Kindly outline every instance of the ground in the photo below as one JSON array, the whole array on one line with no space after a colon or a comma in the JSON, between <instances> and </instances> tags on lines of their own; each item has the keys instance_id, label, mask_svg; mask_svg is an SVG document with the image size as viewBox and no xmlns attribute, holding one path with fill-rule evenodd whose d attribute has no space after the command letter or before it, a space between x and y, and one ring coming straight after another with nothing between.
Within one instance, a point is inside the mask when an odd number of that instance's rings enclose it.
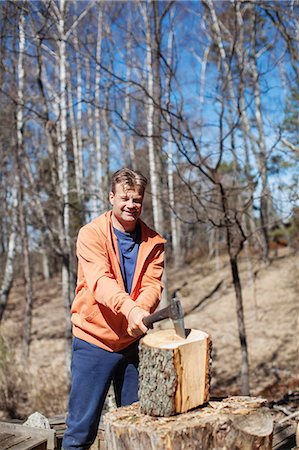
<instances>
[{"instance_id":1,"label":"ground","mask_svg":"<svg viewBox=\"0 0 299 450\"><path fill-rule=\"evenodd\" d=\"M0 370L2 366L2 387L1 418L24 418L37 410L47 416L66 413L68 381L67 377L64 335L65 315L59 278L48 281L34 279L34 295L32 335L28 365L21 355L21 341L24 306L24 293L21 278L14 283L1 327L1 334L3 338L0 354ZM250 369L250 386L252 395L263 395L271 401L280 399L285 395L299 390L298 360L299 309L298 305L299 283L299 256L286 249L280 249L281 253L272 256L270 265L264 265L252 256L249 261L243 254L240 259L240 272L242 281L244 310ZM179 289L185 315L185 328L195 328L205 331L211 336L213 344L213 355L211 395L216 397L240 394L240 375L241 357L239 340L235 297L227 258L224 256L216 260L206 261L195 261L176 271L168 270L168 291ZM158 326L164 328L171 327L171 322L166 320Z\"/></svg>"}]
</instances>

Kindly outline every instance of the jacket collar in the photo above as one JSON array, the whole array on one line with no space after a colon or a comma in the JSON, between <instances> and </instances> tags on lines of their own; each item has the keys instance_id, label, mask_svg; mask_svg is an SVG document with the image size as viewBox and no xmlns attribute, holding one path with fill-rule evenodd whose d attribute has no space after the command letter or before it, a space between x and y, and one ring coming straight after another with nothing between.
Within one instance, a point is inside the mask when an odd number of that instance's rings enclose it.
<instances>
[{"instance_id":1,"label":"jacket collar","mask_svg":"<svg viewBox=\"0 0 299 450\"><path fill-rule=\"evenodd\" d=\"M109 210L97 218L95 220L97 224L100 228L102 232L105 236L111 243L116 242L115 234L113 233L112 214L112 210ZM150 228L140 219L138 219L141 229L141 243L151 243L151 245L161 244L165 244L166 240L158 233Z\"/></svg>"}]
</instances>

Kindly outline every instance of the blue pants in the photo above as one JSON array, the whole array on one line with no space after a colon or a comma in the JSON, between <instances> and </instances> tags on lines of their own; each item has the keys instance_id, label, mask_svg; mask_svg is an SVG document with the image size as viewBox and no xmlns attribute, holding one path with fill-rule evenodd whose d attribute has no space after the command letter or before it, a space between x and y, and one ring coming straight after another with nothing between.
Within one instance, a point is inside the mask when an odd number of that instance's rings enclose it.
<instances>
[{"instance_id":1,"label":"blue pants","mask_svg":"<svg viewBox=\"0 0 299 450\"><path fill-rule=\"evenodd\" d=\"M67 428L63 439L62 446L63 450L87 450L95 440L105 399L109 389L111 382L113 382L116 402L117 406L123 406L128 405L138 400L138 341L132 344L124 350L117 352L110 352L74 337L73 346L71 371L72 373L72 384L69 398L68 413L66 421Z\"/></svg>"}]
</instances>

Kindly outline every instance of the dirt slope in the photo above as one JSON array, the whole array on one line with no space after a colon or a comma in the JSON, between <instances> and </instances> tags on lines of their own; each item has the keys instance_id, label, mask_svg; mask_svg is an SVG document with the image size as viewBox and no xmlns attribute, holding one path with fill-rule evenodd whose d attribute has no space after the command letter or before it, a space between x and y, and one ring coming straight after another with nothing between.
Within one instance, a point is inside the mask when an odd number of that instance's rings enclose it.
<instances>
[{"instance_id":1,"label":"dirt slope","mask_svg":"<svg viewBox=\"0 0 299 450\"><path fill-rule=\"evenodd\" d=\"M241 260L241 276L243 288L244 306L250 363L250 377L251 391L252 395L263 394L270 398L280 398L286 391L298 388L298 337L299 257L286 252L278 255L269 266L265 267L253 260L251 270L246 259ZM66 411L67 399L67 374L65 366L64 324L65 320L63 305L60 296L60 284L57 278L46 283L40 280L35 280L34 289L35 293L29 366L25 367L20 351L24 305L24 295L21 280L17 281L14 285L1 329L1 333L11 350L7 371L12 383L10 398L6 402L6 406L14 400L10 413L3 411L2 417L12 416L25 417L37 410L47 415L59 414ZM212 396L239 394L240 353L234 293L229 267L225 257L220 260L190 264L178 272L169 272L168 290L180 289L180 293L186 315L185 322L186 327L200 329L210 334L213 341L213 359ZM164 321L159 327L166 328L171 326L170 321ZM187 313L201 302L193 312ZM251 273L255 273L254 282Z\"/></svg>"},{"instance_id":2,"label":"dirt slope","mask_svg":"<svg viewBox=\"0 0 299 450\"><path fill-rule=\"evenodd\" d=\"M240 261L246 331L249 353L251 394L261 393L264 389L269 388L277 382L283 388L283 383L289 384L291 388L298 380L298 368L299 304L298 300L299 294L299 260L298 255L289 256L282 253L280 257L272 261L271 265L264 267L253 260L250 272L246 259ZM219 289L192 313L185 316L186 327L202 329L211 335L213 342L213 366L212 391L225 394L233 394L238 393L239 385L239 373L241 360L237 321L235 297L229 267L224 259L221 267L215 268L215 262L202 266L202 276L196 264L193 270L195 275L182 276L176 287L183 285L181 292L185 310L189 310L197 304L218 284L222 283ZM255 273L254 281L252 277L251 272ZM275 394L269 391L269 395Z\"/></svg>"}]
</instances>

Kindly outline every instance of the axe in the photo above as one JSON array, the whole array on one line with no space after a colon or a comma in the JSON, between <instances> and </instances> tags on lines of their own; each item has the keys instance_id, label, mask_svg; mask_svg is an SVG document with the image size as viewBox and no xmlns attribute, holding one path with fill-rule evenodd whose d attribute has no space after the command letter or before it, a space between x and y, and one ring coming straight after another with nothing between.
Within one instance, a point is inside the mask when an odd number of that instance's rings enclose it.
<instances>
[{"instance_id":1,"label":"axe","mask_svg":"<svg viewBox=\"0 0 299 450\"><path fill-rule=\"evenodd\" d=\"M164 319L172 319L175 329L176 334L182 338L186 338L186 333L184 325L184 316L183 311L180 300L176 295L176 293L174 293L170 301L170 305L158 311L143 318L143 324L148 328L153 328L153 324L160 321Z\"/></svg>"}]
</instances>

